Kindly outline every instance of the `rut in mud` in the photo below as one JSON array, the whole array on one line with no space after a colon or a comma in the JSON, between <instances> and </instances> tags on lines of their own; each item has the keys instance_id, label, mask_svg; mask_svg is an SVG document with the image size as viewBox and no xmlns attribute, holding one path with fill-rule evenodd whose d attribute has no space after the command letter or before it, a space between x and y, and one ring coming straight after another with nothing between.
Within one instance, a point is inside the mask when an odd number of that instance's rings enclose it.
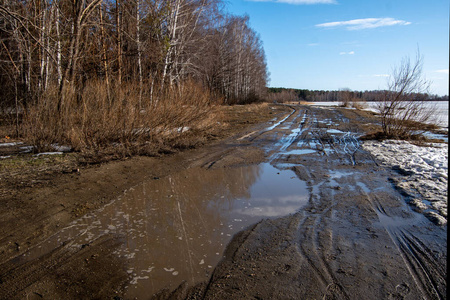
<instances>
[{"instance_id":1,"label":"rut in mud","mask_svg":"<svg viewBox=\"0 0 450 300\"><path fill-rule=\"evenodd\" d=\"M446 227L439 227L410 209L403 196L391 184L390 178L400 175L380 167L370 154L362 150L358 137L373 128L374 118L368 113L336 109L322 109L305 106L290 106L290 112L267 125L252 128L238 136L199 150L183 153L171 160L161 163L177 165L182 160L186 170L153 177L128 190L113 202L73 223L23 254L1 263L0 294L3 299L34 297L75 299L81 295L91 295L102 298L115 297L149 299L152 293L159 292L152 298L227 299L332 299L401 299L405 298L446 299ZM185 283L173 291L184 279ZM102 282L101 289L94 282Z\"/></svg>"}]
</instances>

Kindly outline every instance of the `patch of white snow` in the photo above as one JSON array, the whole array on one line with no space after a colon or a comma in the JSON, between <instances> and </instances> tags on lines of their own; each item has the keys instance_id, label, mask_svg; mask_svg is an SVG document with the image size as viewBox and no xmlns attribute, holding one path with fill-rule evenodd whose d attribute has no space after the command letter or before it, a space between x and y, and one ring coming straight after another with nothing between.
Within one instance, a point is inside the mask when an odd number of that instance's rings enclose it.
<instances>
[{"instance_id":1,"label":"patch of white snow","mask_svg":"<svg viewBox=\"0 0 450 300\"><path fill-rule=\"evenodd\" d=\"M64 153L62 152L41 152L43 153L39 153L33 156L51 155L61 155Z\"/></svg>"},{"instance_id":2,"label":"patch of white snow","mask_svg":"<svg viewBox=\"0 0 450 300\"><path fill-rule=\"evenodd\" d=\"M382 142L374 141L367 141L363 143L363 148L371 153L384 165L393 169L403 175L400 181L396 183L397 187L404 190L414 198L410 202L415 208L441 225L447 223L447 208L448 202L447 198L448 168L448 144L432 143L425 147L417 146L405 141L387 140Z\"/></svg>"},{"instance_id":3,"label":"patch of white snow","mask_svg":"<svg viewBox=\"0 0 450 300\"><path fill-rule=\"evenodd\" d=\"M5 143L0 143L0 147L10 147L23 144L23 142L9 142Z\"/></svg>"}]
</instances>

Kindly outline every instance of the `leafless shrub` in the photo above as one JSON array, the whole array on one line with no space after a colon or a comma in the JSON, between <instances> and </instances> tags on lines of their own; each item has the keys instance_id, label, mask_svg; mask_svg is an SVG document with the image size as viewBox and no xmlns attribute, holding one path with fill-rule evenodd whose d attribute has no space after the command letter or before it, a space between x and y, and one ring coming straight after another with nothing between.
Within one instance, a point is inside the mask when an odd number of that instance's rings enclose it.
<instances>
[{"instance_id":1,"label":"leafless shrub","mask_svg":"<svg viewBox=\"0 0 450 300\"><path fill-rule=\"evenodd\" d=\"M23 123L23 131L26 139L39 151L51 149L53 144L59 144L70 145L74 150L89 153L100 153L104 152L119 153L119 155L143 154L156 151L161 148L171 147L170 143L176 143L177 138L186 140L186 136L198 136L214 124L214 108L210 94L201 87L190 81L167 89L160 92L158 98L146 93L140 99L140 90L138 84L124 84L108 92L107 88L100 80L88 84L81 95L77 97L74 89L66 88L60 96L55 88L46 93L34 104L30 106L25 115ZM56 97L63 97L62 104L58 111Z\"/></svg>"},{"instance_id":2,"label":"leafless shrub","mask_svg":"<svg viewBox=\"0 0 450 300\"><path fill-rule=\"evenodd\" d=\"M269 93L267 96L269 102L279 103L298 102L299 100L298 96L293 89L284 89L282 91Z\"/></svg>"},{"instance_id":3,"label":"leafless shrub","mask_svg":"<svg viewBox=\"0 0 450 300\"><path fill-rule=\"evenodd\" d=\"M362 109L366 109L368 105L367 106L367 102L362 99L356 99L358 100L353 100L351 104L351 105L353 108L361 110Z\"/></svg>"},{"instance_id":4,"label":"leafless shrub","mask_svg":"<svg viewBox=\"0 0 450 300\"><path fill-rule=\"evenodd\" d=\"M338 94L339 104L340 107L362 109L366 107L366 104L364 100L356 96L355 92L347 88L343 88L345 89L340 89Z\"/></svg>"},{"instance_id":5,"label":"leafless shrub","mask_svg":"<svg viewBox=\"0 0 450 300\"><path fill-rule=\"evenodd\" d=\"M342 89L341 89L339 93L339 100L340 98L339 106L344 107L350 107L354 97L353 93L350 89L346 88Z\"/></svg>"},{"instance_id":6,"label":"leafless shrub","mask_svg":"<svg viewBox=\"0 0 450 300\"><path fill-rule=\"evenodd\" d=\"M401 61L400 65L394 68L388 83L388 89L384 94L377 108L381 117L382 129L385 136L399 138L407 138L414 134L425 130L423 124L433 122L433 109L425 99L414 99L414 93L423 93L427 91L431 82L424 79L422 71L423 62L423 58L418 51L415 61L411 62L410 58L406 57Z\"/></svg>"}]
</instances>

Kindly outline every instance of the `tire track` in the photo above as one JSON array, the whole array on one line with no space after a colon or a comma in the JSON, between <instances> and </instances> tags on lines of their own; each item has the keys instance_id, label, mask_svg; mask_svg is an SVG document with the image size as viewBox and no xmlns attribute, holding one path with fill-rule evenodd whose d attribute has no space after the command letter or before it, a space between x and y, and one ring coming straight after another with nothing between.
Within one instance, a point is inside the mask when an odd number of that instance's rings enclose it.
<instances>
[{"instance_id":1,"label":"tire track","mask_svg":"<svg viewBox=\"0 0 450 300\"><path fill-rule=\"evenodd\" d=\"M430 299L445 299L446 295L442 293L439 288L439 282L446 282L446 275L439 272L436 275L431 272L432 268L438 270L441 268L436 268L436 263L430 259L432 253L424 253L423 250L418 247L417 243L412 240L406 230L398 230L393 232L393 234L398 242L398 246L401 250L404 257L409 263L410 269L418 280L421 287L428 295Z\"/></svg>"},{"instance_id":2,"label":"tire track","mask_svg":"<svg viewBox=\"0 0 450 300\"><path fill-rule=\"evenodd\" d=\"M7 262L15 256L21 255L29 250L24 247L20 252L10 253L11 245L19 245L12 242L16 240L21 240L21 233L25 227L29 228L30 226L33 228L33 232L44 232L50 227L57 223L53 220L58 220L59 216L65 213L68 213L68 209L59 207L53 207L48 210L44 212L40 212L39 217L36 217L31 225L28 223L17 224L14 230L10 232L6 235L0 238L0 251L4 251L9 254L3 256L3 261L0 261L0 264ZM42 242L42 239L39 239L38 242Z\"/></svg>"},{"instance_id":3,"label":"tire track","mask_svg":"<svg viewBox=\"0 0 450 300\"><path fill-rule=\"evenodd\" d=\"M258 134L251 136L245 137L244 140L246 140L249 142L253 142L258 138L259 138L263 135L274 130L274 129L278 127L282 124L284 124L284 122L297 112L297 111L298 110L291 106L288 106L288 107L293 110L285 117L271 126L268 127L262 130L258 131Z\"/></svg>"},{"instance_id":4,"label":"tire track","mask_svg":"<svg viewBox=\"0 0 450 300\"><path fill-rule=\"evenodd\" d=\"M86 245L75 247L73 240L63 244L49 252L33 260L23 263L14 259L7 262L0 266L0 299L23 299L24 294L35 288L39 291L39 286L35 286L36 283L47 279L52 281L61 276L69 269L70 270L75 266L84 265L79 271L86 276L89 271L89 264L92 259L94 266L97 259L113 264L115 262L107 258L111 250L119 246L122 242L119 236L111 235L104 235ZM114 280L122 276L127 276L121 272L121 267L117 267L117 274L109 274L108 280ZM102 293L101 288L94 292ZM62 280L60 288L64 286ZM110 282L103 282L105 286ZM98 298L94 294L93 298Z\"/></svg>"},{"instance_id":5,"label":"tire track","mask_svg":"<svg viewBox=\"0 0 450 300\"><path fill-rule=\"evenodd\" d=\"M227 157L233 154L239 146L239 144L235 144L227 143L227 147L214 149L213 153L206 153L199 157L193 159L193 163L191 163L191 167L196 167L198 166L203 168L208 169L212 168L215 164ZM281 120L270 126L262 129L253 131L238 138L230 139L230 141L238 141L243 144L247 143L250 144L250 143L254 144L258 142L258 139L267 134L273 133L276 129L287 122L293 122L288 120L293 116L295 117L297 111L293 106L288 106L292 111L284 117Z\"/></svg>"},{"instance_id":6,"label":"tire track","mask_svg":"<svg viewBox=\"0 0 450 300\"><path fill-rule=\"evenodd\" d=\"M326 299L337 296L342 299L350 299L346 292L338 282L325 256L326 249L321 248L323 244L328 242L329 246L327 248L332 249L333 239L332 230L328 241L321 240L320 233L324 232L323 228L319 229L319 227L327 227L325 216L332 211L335 205L334 200L334 191L331 191L330 197L324 197L330 200L325 203L321 202L322 207L318 207L313 204L313 195L311 190L310 199L310 203L316 211L313 213L303 212L303 217L298 226L298 238L296 245L298 252L308 265L320 282L324 290L323 298ZM287 150L292 144L302 142L310 147L312 142L315 140L321 144L322 148L317 150L322 151L327 157L326 147L319 133L321 130L318 125L318 119L308 110L303 110L302 119L299 123L301 128L298 134L289 139L287 147L282 147L279 151ZM313 135L313 140L308 136ZM305 170L308 174L310 170ZM296 119L300 117L299 113Z\"/></svg>"},{"instance_id":7,"label":"tire track","mask_svg":"<svg viewBox=\"0 0 450 300\"><path fill-rule=\"evenodd\" d=\"M394 217L390 216L383 206L377 198L372 199L366 191L360 187L362 192L369 202L372 208L376 213L380 222L383 226L392 241L396 247L416 285L425 299L446 299L445 295L440 288L440 283L446 284L446 273L433 258L432 252L427 248L423 242L403 227L408 225L396 224ZM438 270L436 275L430 270Z\"/></svg>"},{"instance_id":8,"label":"tire track","mask_svg":"<svg viewBox=\"0 0 450 300\"><path fill-rule=\"evenodd\" d=\"M334 200L334 194L333 192L327 205L318 212L304 216L303 220L299 225L297 229L300 233L302 228L305 232L299 235L296 245L299 253L305 260L318 278L325 289L323 299L333 298L337 296L342 299L351 299L339 283L333 273L332 269L325 256L326 249L321 248L318 244L322 244L327 241L321 241L320 232L324 232L324 229L317 230L320 226L326 227L326 220L325 215L331 212L335 205ZM328 242L330 245L327 250L332 249L333 239L332 230Z\"/></svg>"},{"instance_id":9,"label":"tire track","mask_svg":"<svg viewBox=\"0 0 450 300\"><path fill-rule=\"evenodd\" d=\"M69 259L72 254L69 249L71 243L62 245L51 252L43 256L36 260L14 267L14 263L10 261L1 266L1 270L8 270L6 273L0 274L0 291L1 299L9 299L13 298L26 288L50 272L62 261Z\"/></svg>"}]
</instances>

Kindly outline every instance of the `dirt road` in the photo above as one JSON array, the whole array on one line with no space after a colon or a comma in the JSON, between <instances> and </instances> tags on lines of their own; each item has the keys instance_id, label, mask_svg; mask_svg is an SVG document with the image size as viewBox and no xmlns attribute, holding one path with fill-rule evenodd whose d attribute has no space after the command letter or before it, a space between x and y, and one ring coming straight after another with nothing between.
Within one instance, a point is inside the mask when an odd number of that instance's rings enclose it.
<instances>
[{"instance_id":1,"label":"dirt road","mask_svg":"<svg viewBox=\"0 0 450 300\"><path fill-rule=\"evenodd\" d=\"M413 212L405 203L407 195L402 195L394 189L390 181L395 175L392 171L380 168L370 155L360 150L358 140L354 137L365 130L358 124L365 124L364 119L350 112L296 108L295 112L272 131L256 137L253 143L259 141L266 145L265 140L285 140L278 148L268 152L275 166L292 168L300 178L306 181L311 192L308 204L296 214L273 220L264 220L237 235L227 248L224 259L217 268L209 281L188 292L181 288L178 292L181 298L232 299L446 299L446 270L447 228L437 227L421 215ZM317 153L295 155L295 150L315 148Z\"/></svg>"},{"instance_id":2,"label":"dirt road","mask_svg":"<svg viewBox=\"0 0 450 300\"><path fill-rule=\"evenodd\" d=\"M137 179L150 182L142 188L144 192L155 183L168 177L173 191L174 174L182 174L181 178L214 178L215 182L219 181L214 172L267 163L279 170L292 170L300 181L307 185L308 200L293 213L283 217L264 218L234 236L224 252L223 258L204 283L196 279L181 285L175 290L162 290L152 298L159 299L422 299L446 299L447 257L447 227L436 226L423 216L412 211L406 203L408 195L402 194L393 187L391 179L399 180L399 173L380 167L370 154L361 150L359 136L373 129L376 120L371 114L354 110L326 109L295 105L289 107L272 122L249 127L233 137L197 150L188 151L162 159L139 158L124 162L108 164L84 174L72 174L65 176L57 187L49 188L29 197L28 201L49 201L48 210L32 223L18 219L15 230L1 230L0 299L70 299L91 298L114 299L151 298L151 292L132 294L127 288L133 279L129 266L132 257L116 255L124 245L134 244L133 238L114 230L90 235L80 232L71 237L55 239L56 246L46 246L46 241L66 227L73 218L64 208L71 200L63 200L62 205L54 205L57 197L72 199L75 204L77 197L96 199L77 208L90 210L108 203L106 195L118 197L138 184ZM173 207L181 218L185 210L179 203ZM186 233L185 222L181 222L180 231ZM109 187L104 185L104 181L116 183ZM169 268L165 268L174 276L179 274ZM13 210L20 218L20 207ZM187 243L186 235L177 237ZM140 282L145 285L145 275ZM184 186L196 183L192 180ZM164 260L164 253L158 260ZM188 169L191 173L181 173ZM179 224L173 219L171 224ZM75 228L78 223L70 223Z\"/></svg>"}]
</instances>

